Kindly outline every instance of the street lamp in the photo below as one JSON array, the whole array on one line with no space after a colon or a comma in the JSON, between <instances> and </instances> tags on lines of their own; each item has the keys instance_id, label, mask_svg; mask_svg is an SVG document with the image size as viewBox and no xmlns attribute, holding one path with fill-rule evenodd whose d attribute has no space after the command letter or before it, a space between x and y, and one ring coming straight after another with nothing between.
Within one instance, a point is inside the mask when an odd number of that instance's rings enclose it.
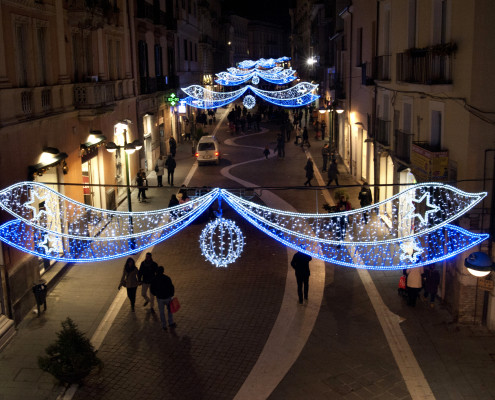
<instances>
[{"instance_id":1,"label":"street lamp","mask_svg":"<svg viewBox=\"0 0 495 400\"><path fill-rule=\"evenodd\" d=\"M130 183L129 162L128 155L133 153L137 150L142 149L142 144L139 140L135 140L131 143L127 143L127 129L123 129L124 145L118 145L114 142L110 142L106 143L106 147L107 151L113 153L120 149L124 149L125 153L125 167L126 179L127 193L128 211L132 213L132 208L130 187Z\"/></svg>"},{"instance_id":2,"label":"street lamp","mask_svg":"<svg viewBox=\"0 0 495 400\"><path fill-rule=\"evenodd\" d=\"M494 268L494 264L486 253L480 252L474 252L468 256L465 260L464 264L470 273L474 276L479 278L487 276Z\"/></svg>"}]
</instances>

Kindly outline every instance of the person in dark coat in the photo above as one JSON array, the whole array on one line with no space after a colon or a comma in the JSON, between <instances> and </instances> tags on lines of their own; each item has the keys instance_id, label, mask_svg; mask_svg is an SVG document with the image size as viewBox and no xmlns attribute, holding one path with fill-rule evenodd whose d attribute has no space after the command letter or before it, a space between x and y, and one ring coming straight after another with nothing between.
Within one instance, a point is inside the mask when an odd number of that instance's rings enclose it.
<instances>
[{"instance_id":1,"label":"person in dark coat","mask_svg":"<svg viewBox=\"0 0 495 400\"><path fill-rule=\"evenodd\" d=\"M170 153L172 154L172 157L175 157L177 144L176 140L172 137L170 137L169 142Z\"/></svg>"},{"instance_id":2,"label":"person in dark coat","mask_svg":"<svg viewBox=\"0 0 495 400\"><path fill-rule=\"evenodd\" d=\"M174 173L176 166L176 162L172 155L173 154L169 154L167 159L165 162L165 167L167 168L168 174L168 184L169 182L170 186L174 186L174 182L173 181L174 177Z\"/></svg>"},{"instance_id":3,"label":"person in dark coat","mask_svg":"<svg viewBox=\"0 0 495 400\"><path fill-rule=\"evenodd\" d=\"M148 291L153 280L156 274L158 267L157 263L152 259L152 253L148 252L145 259L141 264L138 273L138 279L141 285L141 296L145 299L144 306L145 308L150 302L150 310L154 313L154 304L155 300L154 296L150 292L150 296L148 296Z\"/></svg>"},{"instance_id":4,"label":"person in dark coat","mask_svg":"<svg viewBox=\"0 0 495 400\"><path fill-rule=\"evenodd\" d=\"M311 159L309 159L308 158L307 163L304 168L305 168L306 172L306 177L307 179L305 183L304 182L304 186L309 185L307 186L312 186L311 184L311 180L312 180L314 176L314 172L313 163Z\"/></svg>"},{"instance_id":5,"label":"person in dark coat","mask_svg":"<svg viewBox=\"0 0 495 400\"><path fill-rule=\"evenodd\" d=\"M136 184L138 187L138 201L141 202L146 202L147 197L146 194L147 185L146 184L146 177L145 172L141 169L140 169L137 174L136 179Z\"/></svg>"},{"instance_id":6,"label":"person in dark coat","mask_svg":"<svg viewBox=\"0 0 495 400\"><path fill-rule=\"evenodd\" d=\"M175 292L174 286L170 277L164 274L164 266L158 266L157 273L151 285L151 293L156 297L159 311L160 318L162 325L163 330L167 330L167 321L165 318L164 308L167 307L168 321L168 326L174 329L177 325L173 320L173 315L170 309L170 303Z\"/></svg>"},{"instance_id":7,"label":"person in dark coat","mask_svg":"<svg viewBox=\"0 0 495 400\"><path fill-rule=\"evenodd\" d=\"M339 186L338 177L339 172L338 171L338 166L336 162L334 161L332 161L328 170L328 179L327 186L331 186L329 185L335 180L337 186Z\"/></svg>"},{"instance_id":8,"label":"person in dark coat","mask_svg":"<svg viewBox=\"0 0 495 400\"><path fill-rule=\"evenodd\" d=\"M309 280L310 273L309 264L313 257L298 251L292 258L291 265L294 269L297 282L297 291L299 299L299 304L303 304L303 285L304 287L304 298L307 302L308 298Z\"/></svg>"},{"instance_id":9,"label":"person in dark coat","mask_svg":"<svg viewBox=\"0 0 495 400\"><path fill-rule=\"evenodd\" d=\"M304 147L305 143L308 147L312 147L311 146L309 142L309 137L307 127L305 126L303 130L302 139L301 147Z\"/></svg>"},{"instance_id":10,"label":"person in dark coat","mask_svg":"<svg viewBox=\"0 0 495 400\"><path fill-rule=\"evenodd\" d=\"M118 290L123 286L127 288L127 295L130 301L131 305L131 310L134 311L135 302L137 287L139 283L138 280L138 270L132 257L129 257L126 261L123 271Z\"/></svg>"},{"instance_id":11,"label":"person in dark coat","mask_svg":"<svg viewBox=\"0 0 495 400\"><path fill-rule=\"evenodd\" d=\"M427 268L423 275L424 277L424 298L427 299L430 295L430 307L433 308L438 288L440 281L440 275L439 271L435 269L435 264L431 264L428 269Z\"/></svg>"},{"instance_id":12,"label":"person in dark coat","mask_svg":"<svg viewBox=\"0 0 495 400\"><path fill-rule=\"evenodd\" d=\"M322 153L323 162L323 166L322 171L325 172L327 171L327 165L330 154L329 144L325 144L322 149L321 151Z\"/></svg>"},{"instance_id":13,"label":"person in dark coat","mask_svg":"<svg viewBox=\"0 0 495 400\"><path fill-rule=\"evenodd\" d=\"M360 191L358 195L358 198L360 202L361 207L366 207L372 204L372 195L371 191L367 182L363 182L363 184ZM368 217L369 211L364 211L363 216L365 224L369 223L368 222Z\"/></svg>"},{"instance_id":14,"label":"person in dark coat","mask_svg":"<svg viewBox=\"0 0 495 400\"><path fill-rule=\"evenodd\" d=\"M172 194L168 206L169 208L180 204L180 203L176 195L174 194Z\"/></svg>"}]
</instances>

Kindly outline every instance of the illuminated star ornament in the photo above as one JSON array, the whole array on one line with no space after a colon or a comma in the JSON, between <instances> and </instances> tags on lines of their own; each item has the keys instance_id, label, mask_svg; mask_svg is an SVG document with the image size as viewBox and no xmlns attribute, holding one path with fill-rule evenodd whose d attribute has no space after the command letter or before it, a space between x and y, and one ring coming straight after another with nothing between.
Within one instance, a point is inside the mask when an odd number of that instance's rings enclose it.
<instances>
[{"instance_id":1,"label":"illuminated star ornament","mask_svg":"<svg viewBox=\"0 0 495 400\"><path fill-rule=\"evenodd\" d=\"M36 182L21 182L0 191L0 207L14 218L0 226L0 240L13 247L43 258L75 262L92 262L127 256L164 241L184 228L202 214L215 201L223 201L254 226L272 238L293 249L330 263L348 267L385 270L410 268L442 261L463 252L487 239L490 235L473 233L450 223L477 205L487 193L468 193L442 183L426 183L414 185L386 200L364 208L338 213L312 214L291 212L270 208L235 195L225 189L215 189L186 203L160 210L128 213L94 208L70 199L47 186ZM201 251L207 260L218 267L224 267L240 258L244 245L244 236L234 221L224 219L220 211L215 219L206 225L199 239Z\"/></svg>"},{"instance_id":2,"label":"illuminated star ornament","mask_svg":"<svg viewBox=\"0 0 495 400\"><path fill-rule=\"evenodd\" d=\"M254 107L256 103L255 95L266 101L278 106L287 107L301 107L310 104L320 97L316 93L319 85L306 82L300 82L293 86L282 90L265 90L255 87L260 83L260 79L275 85L285 85L297 80L296 71L290 68L285 69L278 65L291 59L287 56L276 59L245 60L239 63L237 68L228 68L227 71L216 74L216 83L225 86L235 86L246 84L243 88L228 92L214 91L195 84L182 89L187 95L183 103L196 108L209 109L221 107L233 102L244 95L243 103L246 108L250 109ZM246 83L250 81L252 85Z\"/></svg>"}]
</instances>

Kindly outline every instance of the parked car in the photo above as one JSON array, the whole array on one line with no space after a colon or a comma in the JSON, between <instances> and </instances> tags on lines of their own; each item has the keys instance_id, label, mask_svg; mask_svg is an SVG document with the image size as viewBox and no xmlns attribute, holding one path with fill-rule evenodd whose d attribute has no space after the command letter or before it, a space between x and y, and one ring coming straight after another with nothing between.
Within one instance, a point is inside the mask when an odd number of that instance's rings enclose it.
<instances>
[{"instance_id":1,"label":"parked car","mask_svg":"<svg viewBox=\"0 0 495 400\"><path fill-rule=\"evenodd\" d=\"M199 165L206 163L214 163L218 165L220 162L220 149L218 141L215 136L207 135L209 136L203 136L198 143L197 148L195 155L197 159Z\"/></svg>"}]
</instances>

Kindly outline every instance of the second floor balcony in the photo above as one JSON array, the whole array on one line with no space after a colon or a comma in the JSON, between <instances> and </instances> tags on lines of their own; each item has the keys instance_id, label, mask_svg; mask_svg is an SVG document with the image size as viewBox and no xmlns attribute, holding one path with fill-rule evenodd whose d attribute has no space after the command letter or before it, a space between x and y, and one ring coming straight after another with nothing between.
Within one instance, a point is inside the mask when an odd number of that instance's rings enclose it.
<instances>
[{"instance_id":1,"label":"second floor balcony","mask_svg":"<svg viewBox=\"0 0 495 400\"><path fill-rule=\"evenodd\" d=\"M381 81L388 81L391 79L390 74L390 65L391 55L382 55L380 56L374 57L373 68L373 79Z\"/></svg>"},{"instance_id":2,"label":"second floor balcony","mask_svg":"<svg viewBox=\"0 0 495 400\"><path fill-rule=\"evenodd\" d=\"M385 146L390 146L390 135L391 121L386 120L378 118L377 117L376 130L376 141Z\"/></svg>"},{"instance_id":3,"label":"second floor balcony","mask_svg":"<svg viewBox=\"0 0 495 400\"><path fill-rule=\"evenodd\" d=\"M396 157L405 162L410 164L411 151L411 147L413 134L400 130L396 129L394 133L394 140L395 138L394 148Z\"/></svg>"},{"instance_id":4,"label":"second floor balcony","mask_svg":"<svg viewBox=\"0 0 495 400\"><path fill-rule=\"evenodd\" d=\"M397 81L412 83L429 85L442 84L452 84L452 71L453 57L457 48L455 44L449 43L423 48L412 48L402 53L397 53Z\"/></svg>"}]
</instances>

